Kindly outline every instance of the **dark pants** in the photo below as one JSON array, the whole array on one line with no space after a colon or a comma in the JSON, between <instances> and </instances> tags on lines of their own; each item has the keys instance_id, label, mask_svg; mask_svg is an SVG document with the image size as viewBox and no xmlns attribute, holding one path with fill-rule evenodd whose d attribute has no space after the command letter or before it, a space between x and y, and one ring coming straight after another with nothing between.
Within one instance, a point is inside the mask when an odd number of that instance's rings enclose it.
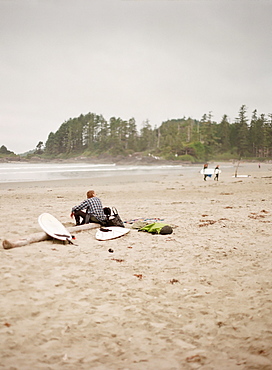
<instances>
[{"instance_id":1,"label":"dark pants","mask_svg":"<svg viewBox=\"0 0 272 370\"><path fill-rule=\"evenodd\" d=\"M75 211L74 213L76 224L77 225L82 225L86 223L92 223L90 222L96 223L100 223L100 221L94 216L90 214L87 215L86 212L79 210L81 211ZM82 218L82 221L79 220Z\"/></svg>"}]
</instances>

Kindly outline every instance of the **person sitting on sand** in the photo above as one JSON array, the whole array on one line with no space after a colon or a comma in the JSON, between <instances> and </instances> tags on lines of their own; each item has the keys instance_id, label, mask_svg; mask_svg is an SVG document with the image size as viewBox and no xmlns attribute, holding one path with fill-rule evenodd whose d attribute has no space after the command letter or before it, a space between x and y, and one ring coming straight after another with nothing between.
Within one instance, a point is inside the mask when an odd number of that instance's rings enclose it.
<instances>
[{"instance_id":1,"label":"person sitting on sand","mask_svg":"<svg viewBox=\"0 0 272 370\"><path fill-rule=\"evenodd\" d=\"M98 223L103 225L105 220L106 220L106 217L104 213L102 204L101 200L97 197L95 191L90 189L87 193L87 199L81 202L78 206L74 206L72 209L71 213L71 217L75 216L76 225L80 225L91 222ZM80 223L80 218L82 218L82 220ZM83 211L85 208L85 212Z\"/></svg>"}]
</instances>

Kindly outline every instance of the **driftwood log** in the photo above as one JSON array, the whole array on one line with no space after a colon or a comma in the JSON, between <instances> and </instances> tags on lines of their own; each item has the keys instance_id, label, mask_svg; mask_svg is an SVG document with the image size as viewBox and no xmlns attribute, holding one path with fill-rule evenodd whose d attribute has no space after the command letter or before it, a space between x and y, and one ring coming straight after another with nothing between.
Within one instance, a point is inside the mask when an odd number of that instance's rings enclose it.
<instances>
[{"instance_id":1,"label":"driftwood log","mask_svg":"<svg viewBox=\"0 0 272 370\"><path fill-rule=\"evenodd\" d=\"M3 240L2 244L4 249L10 249L19 247L46 240L51 239L52 239L49 235L44 232L38 232L40 233L35 233L28 236L15 241L6 240ZM71 234L86 230L93 229L100 227L100 225L95 223L91 223L83 225L77 226L67 228L67 229Z\"/></svg>"}]
</instances>

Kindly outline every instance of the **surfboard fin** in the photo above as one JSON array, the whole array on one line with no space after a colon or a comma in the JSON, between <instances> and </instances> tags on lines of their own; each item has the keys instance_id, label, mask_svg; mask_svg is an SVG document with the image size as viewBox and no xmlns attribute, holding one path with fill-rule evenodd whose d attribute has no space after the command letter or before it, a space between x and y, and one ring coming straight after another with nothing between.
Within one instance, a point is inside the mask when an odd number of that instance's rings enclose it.
<instances>
[{"instance_id":1,"label":"surfboard fin","mask_svg":"<svg viewBox=\"0 0 272 370\"><path fill-rule=\"evenodd\" d=\"M70 240L70 236L63 234L55 234L56 236L65 237L66 237L66 241L69 243L67 244L78 245L74 243ZM75 240L75 238L76 237L72 236L72 239Z\"/></svg>"},{"instance_id":2,"label":"surfboard fin","mask_svg":"<svg viewBox=\"0 0 272 370\"><path fill-rule=\"evenodd\" d=\"M67 239L68 244L72 244L73 245L78 246L78 245L74 243L74 242L67 238L66 241Z\"/></svg>"}]
</instances>

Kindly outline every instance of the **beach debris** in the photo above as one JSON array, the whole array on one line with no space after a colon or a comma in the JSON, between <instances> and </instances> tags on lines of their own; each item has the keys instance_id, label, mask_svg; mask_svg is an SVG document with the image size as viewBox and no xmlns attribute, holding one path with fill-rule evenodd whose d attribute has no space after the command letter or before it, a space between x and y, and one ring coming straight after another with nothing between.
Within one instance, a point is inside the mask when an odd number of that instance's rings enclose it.
<instances>
[{"instance_id":1,"label":"beach debris","mask_svg":"<svg viewBox=\"0 0 272 370\"><path fill-rule=\"evenodd\" d=\"M134 274L134 276L138 278L140 280L142 280L143 276L142 274Z\"/></svg>"},{"instance_id":2,"label":"beach debris","mask_svg":"<svg viewBox=\"0 0 272 370\"><path fill-rule=\"evenodd\" d=\"M113 249L109 248L108 251L109 253L113 253L115 251Z\"/></svg>"},{"instance_id":3,"label":"beach debris","mask_svg":"<svg viewBox=\"0 0 272 370\"><path fill-rule=\"evenodd\" d=\"M207 358L204 356L199 354L195 354L197 355L190 356L186 358L186 361L189 362L194 362L203 363L203 361Z\"/></svg>"},{"instance_id":4,"label":"beach debris","mask_svg":"<svg viewBox=\"0 0 272 370\"><path fill-rule=\"evenodd\" d=\"M247 216L252 219L258 220L263 223L271 223L272 221L270 220L266 220L268 219L264 220L267 216L268 216L269 212L265 210L261 210L259 213L259 214L255 212L252 212Z\"/></svg>"},{"instance_id":5,"label":"beach debris","mask_svg":"<svg viewBox=\"0 0 272 370\"><path fill-rule=\"evenodd\" d=\"M267 216L262 213L268 214L269 212L265 210L261 210L259 214L255 212L251 212L249 216L248 217L253 219L257 219L264 218Z\"/></svg>"},{"instance_id":6,"label":"beach debris","mask_svg":"<svg viewBox=\"0 0 272 370\"><path fill-rule=\"evenodd\" d=\"M112 260L113 260L120 263L125 261L123 260L125 259L120 259L112 258Z\"/></svg>"},{"instance_id":7,"label":"beach debris","mask_svg":"<svg viewBox=\"0 0 272 370\"><path fill-rule=\"evenodd\" d=\"M7 322L3 324L5 325L3 326L10 327L11 325L11 324Z\"/></svg>"},{"instance_id":8,"label":"beach debris","mask_svg":"<svg viewBox=\"0 0 272 370\"><path fill-rule=\"evenodd\" d=\"M203 220L199 220L200 224L197 226L202 227L212 225L216 223L217 222L219 222L220 223L222 227L226 227L226 224L222 221L229 221L229 219L225 218L220 218L220 219L216 221L217 220L211 220L207 219Z\"/></svg>"},{"instance_id":9,"label":"beach debris","mask_svg":"<svg viewBox=\"0 0 272 370\"><path fill-rule=\"evenodd\" d=\"M221 222L222 227L226 227L226 224L222 221L229 221L229 219L225 218L221 218L217 221Z\"/></svg>"},{"instance_id":10,"label":"beach debris","mask_svg":"<svg viewBox=\"0 0 272 370\"><path fill-rule=\"evenodd\" d=\"M211 225L217 222L214 220L200 220L201 224L197 225L200 227Z\"/></svg>"},{"instance_id":11,"label":"beach debris","mask_svg":"<svg viewBox=\"0 0 272 370\"><path fill-rule=\"evenodd\" d=\"M257 213L253 213L253 212L247 217L254 219L263 218L266 216L262 215L258 215Z\"/></svg>"},{"instance_id":12,"label":"beach debris","mask_svg":"<svg viewBox=\"0 0 272 370\"><path fill-rule=\"evenodd\" d=\"M62 359L63 361L67 361L68 359L68 355L65 353Z\"/></svg>"},{"instance_id":13,"label":"beach debris","mask_svg":"<svg viewBox=\"0 0 272 370\"><path fill-rule=\"evenodd\" d=\"M170 282L172 284L179 283L179 280L175 279L171 279Z\"/></svg>"},{"instance_id":14,"label":"beach debris","mask_svg":"<svg viewBox=\"0 0 272 370\"><path fill-rule=\"evenodd\" d=\"M178 241L176 239L172 237L167 237L169 238L165 239L166 243L168 241L176 241L174 242Z\"/></svg>"}]
</instances>

